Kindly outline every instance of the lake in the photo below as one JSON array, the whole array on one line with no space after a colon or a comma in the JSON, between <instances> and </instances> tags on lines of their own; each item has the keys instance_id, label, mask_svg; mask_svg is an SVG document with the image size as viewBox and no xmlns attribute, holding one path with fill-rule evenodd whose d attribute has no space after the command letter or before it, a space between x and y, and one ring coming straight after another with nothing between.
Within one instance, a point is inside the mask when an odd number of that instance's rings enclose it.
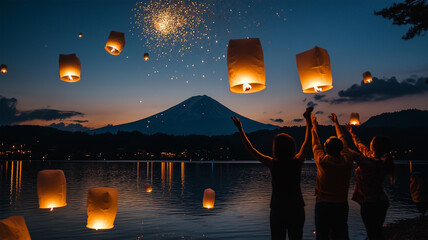
<instances>
[{"instance_id":1,"label":"lake","mask_svg":"<svg viewBox=\"0 0 428 240\"><path fill-rule=\"evenodd\" d=\"M32 239L54 240L61 239L255 239L270 239L269 220L269 206L271 190L270 174L267 168L256 162L179 162L97 161L0 161L0 220L12 216L24 216ZM118 210L113 229L105 230L95 230L86 228L86 207L88 190L94 187L113 187L119 191ZM36 181L38 171L46 169L60 169L64 171L67 181L67 206L52 210L38 208ZM409 188L409 162L397 162L397 184L391 185L386 181L385 188L391 204L388 212L386 222L392 222L404 218L417 217L417 211L410 197ZM316 172L316 165L312 162L308 162L303 165L301 186L305 201L306 220L304 231L304 239L314 239L314 206L315 202L314 191ZM365 230L359 212L359 205L350 200L349 227L351 239L365 239ZM202 208L203 191L207 188L215 190L215 207L211 209ZM428 163L413 163L413 171L428 173ZM152 193L145 193L144 183L150 183L153 189ZM349 200L356 180L352 177L349 193Z\"/></svg>"}]
</instances>

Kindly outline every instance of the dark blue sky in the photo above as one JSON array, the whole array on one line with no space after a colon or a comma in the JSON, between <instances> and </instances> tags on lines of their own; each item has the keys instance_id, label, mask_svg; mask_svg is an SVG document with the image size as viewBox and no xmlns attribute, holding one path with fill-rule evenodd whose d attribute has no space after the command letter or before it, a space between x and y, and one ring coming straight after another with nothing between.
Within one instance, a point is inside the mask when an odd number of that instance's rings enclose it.
<instances>
[{"instance_id":1,"label":"dark blue sky","mask_svg":"<svg viewBox=\"0 0 428 240\"><path fill-rule=\"evenodd\" d=\"M205 94L214 98L233 110L260 122L273 123L270 119L284 119L283 125L301 124L293 119L299 119L309 101L317 104L316 111L328 113L334 111L344 117L342 121L347 121L350 112L359 112L363 121L376 114L410 108L428 109L426 85L417 85L417 79L428 76L428 35L405 41L400 38L407 31L407 27L394 26L391 22L372 13L390 5L393 1L281 1L277 0L231 1L127 1L81 1L73 0L37 1L3 0L0 9L0 64L7 64L9 72L0 76L0 94L5 100L17 98L17 112L48 108L54 110L81 112L71 119L89 121L80 124L89 127L99 127L109 124L126 123L150 116L192 96ZM263 46L266 70L266 90L257 93L241 95L229 92L226 57L228 39L259 37ZM148 24L144 19L148 12L136 12L139 6L167 5L172 2L179 6L183 2L194 2L205 13L192 15L201 22L175 33L176 39L186 39L186 42L172 42L167 39L153 38L152 32L139 28ZM315 94L302 94L295 59L296 54L316 46L324 48L329 52L333 76L333 89L314 99ZM60 81L58 70L58 54L76 53L82 64L81 82L69 83ZM111 30L125 32L127 45L119 56L107 54L103 47ZM382 84L354 89L358 95L370 92L373 97L355 98L346 91L354 84L360 84L363 72L369 70ZM49 124L62 121L67 123L70 119L46 121L35 120L21 123ZM143 61L144 52L150 52L150 61ZM319 117L322 123L327 123L327 113ZM79 32L83 32L83 38L77 38ZM396 89L408 89L398 94ZM185 35L189 31L194 31L192 36ZM341 98L347 101L333 101Z\"/></svg>"}]
</instances>

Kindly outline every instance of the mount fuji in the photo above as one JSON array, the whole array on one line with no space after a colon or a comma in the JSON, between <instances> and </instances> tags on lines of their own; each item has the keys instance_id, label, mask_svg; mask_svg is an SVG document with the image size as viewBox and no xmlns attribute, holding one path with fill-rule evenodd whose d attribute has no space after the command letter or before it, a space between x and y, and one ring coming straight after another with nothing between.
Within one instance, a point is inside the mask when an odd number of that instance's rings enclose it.
<instances>
[{"instance_id":1,"label":"mount fuji","mask_svg":"<svg viewBox=\"0 0 428 240\"><path fill-rule=\"evenodd\" d=\"M263 129L272 130L280 127L269 124L265 124L252 120L234 112L210 97L204 95L202 96L194 96L162 112L140 120L124 124L113 126L108 126L92 130L91 133L101 133L110 132L115 134L119 131L125 131L127 132L138 131L144 134L150 134L161 133L173 135L205 135L209 136L220 135L229 135L238 132L230 116L237 116L241 121L246 132L252 132Z\"/></svg>"}]
</instances>

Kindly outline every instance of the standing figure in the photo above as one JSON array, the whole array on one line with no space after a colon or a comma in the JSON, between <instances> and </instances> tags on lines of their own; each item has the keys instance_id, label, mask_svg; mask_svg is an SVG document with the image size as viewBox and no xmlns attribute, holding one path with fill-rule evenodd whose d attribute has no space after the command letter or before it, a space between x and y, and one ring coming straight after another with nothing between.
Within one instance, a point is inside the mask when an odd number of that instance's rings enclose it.
<instances>
[{"instance_id":1,"label":"standing figure","mask_svg":"<svg viewBox=\"0 0 428 240\"><path fill-rule=\"evenodd\" d=\"M389 206L389 201L383 187L384 181L388 175L392 184L395 182L394 165L392 158L389 152L391 151L391 143L386 137L380 136L375 136L370 143L370 149L367 148L359 139L353 131L352 125L347 124L346 128L351 135L355 145L364 156L364 158L360 158L355 161L358 165L355 171L356 182L352 199L353 200L360 204L360 211L366 230L369 239L371 240L384 239L382 232L382 228L385 220L387 210Z\"/></svg>"},{"instance_id":2,"label":"standing figure","mask_svg":"<svg viewBox=\"0 0 428 240\"><path fill-rule=\"evenodd\" d=\"M304 202L302 195L300 184L301 170L305 157L307 151L309 147L311 122L310 117L313 107L307 109L303 115L306 120L306 130L305 139L298 153L296 153L296 144L294 140L290 135L283 133L278 134L274 137L273 144L273 157L268 156L261 153L254 148L247 137L238 118L234 116L232 118L239 131L241 138L247 149L256 159L269 168L272 179L272 191L270 207L271 207L270 218L271 240L284 240L288 230L288 237L292 240L301 240L303 233L303 227L305 219Z\"/></svg>"},{"instance_id":3,"label":"standing figure","mask_svg":"<svg viewBox=\"0 0 428 240\"><path fill-rule=\"evenodd\" d=\"M331 118L334 123L337 137L333 136L329 137L324 144L324 151L319 138L317 130L318 123L315 115L312 115L312 146L314 155L314 159L317 167L317 172L315 192L316 199L315 212L316 236L316 240L333 239L345 240L349 239L347 222L349 210L348 200L348 189L353 167L353 161L361 156L347 147L342 130L338 122L335 114L332 114Z\"/></svg>"}]
</instances>

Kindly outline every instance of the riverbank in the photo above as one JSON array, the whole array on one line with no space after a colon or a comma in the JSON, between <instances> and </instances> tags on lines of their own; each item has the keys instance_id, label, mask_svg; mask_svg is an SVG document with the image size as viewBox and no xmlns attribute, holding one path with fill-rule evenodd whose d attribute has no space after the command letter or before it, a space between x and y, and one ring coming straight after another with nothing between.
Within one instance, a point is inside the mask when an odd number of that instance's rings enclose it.
<instances>
[{"instance_id":1,"label":"riverbank","mask_svg":"<svg viewBox=\"0 0 428 240\"><path fill-rule=\"evenodd\" d=\"M397 222L389 224L384 227L384 233L385 239L392 240L424 240L428 239L428 217L424 217L426 218L422 221L417 218L413 219L407 219L401 220Z\"/></svg>"}]
</instances>

